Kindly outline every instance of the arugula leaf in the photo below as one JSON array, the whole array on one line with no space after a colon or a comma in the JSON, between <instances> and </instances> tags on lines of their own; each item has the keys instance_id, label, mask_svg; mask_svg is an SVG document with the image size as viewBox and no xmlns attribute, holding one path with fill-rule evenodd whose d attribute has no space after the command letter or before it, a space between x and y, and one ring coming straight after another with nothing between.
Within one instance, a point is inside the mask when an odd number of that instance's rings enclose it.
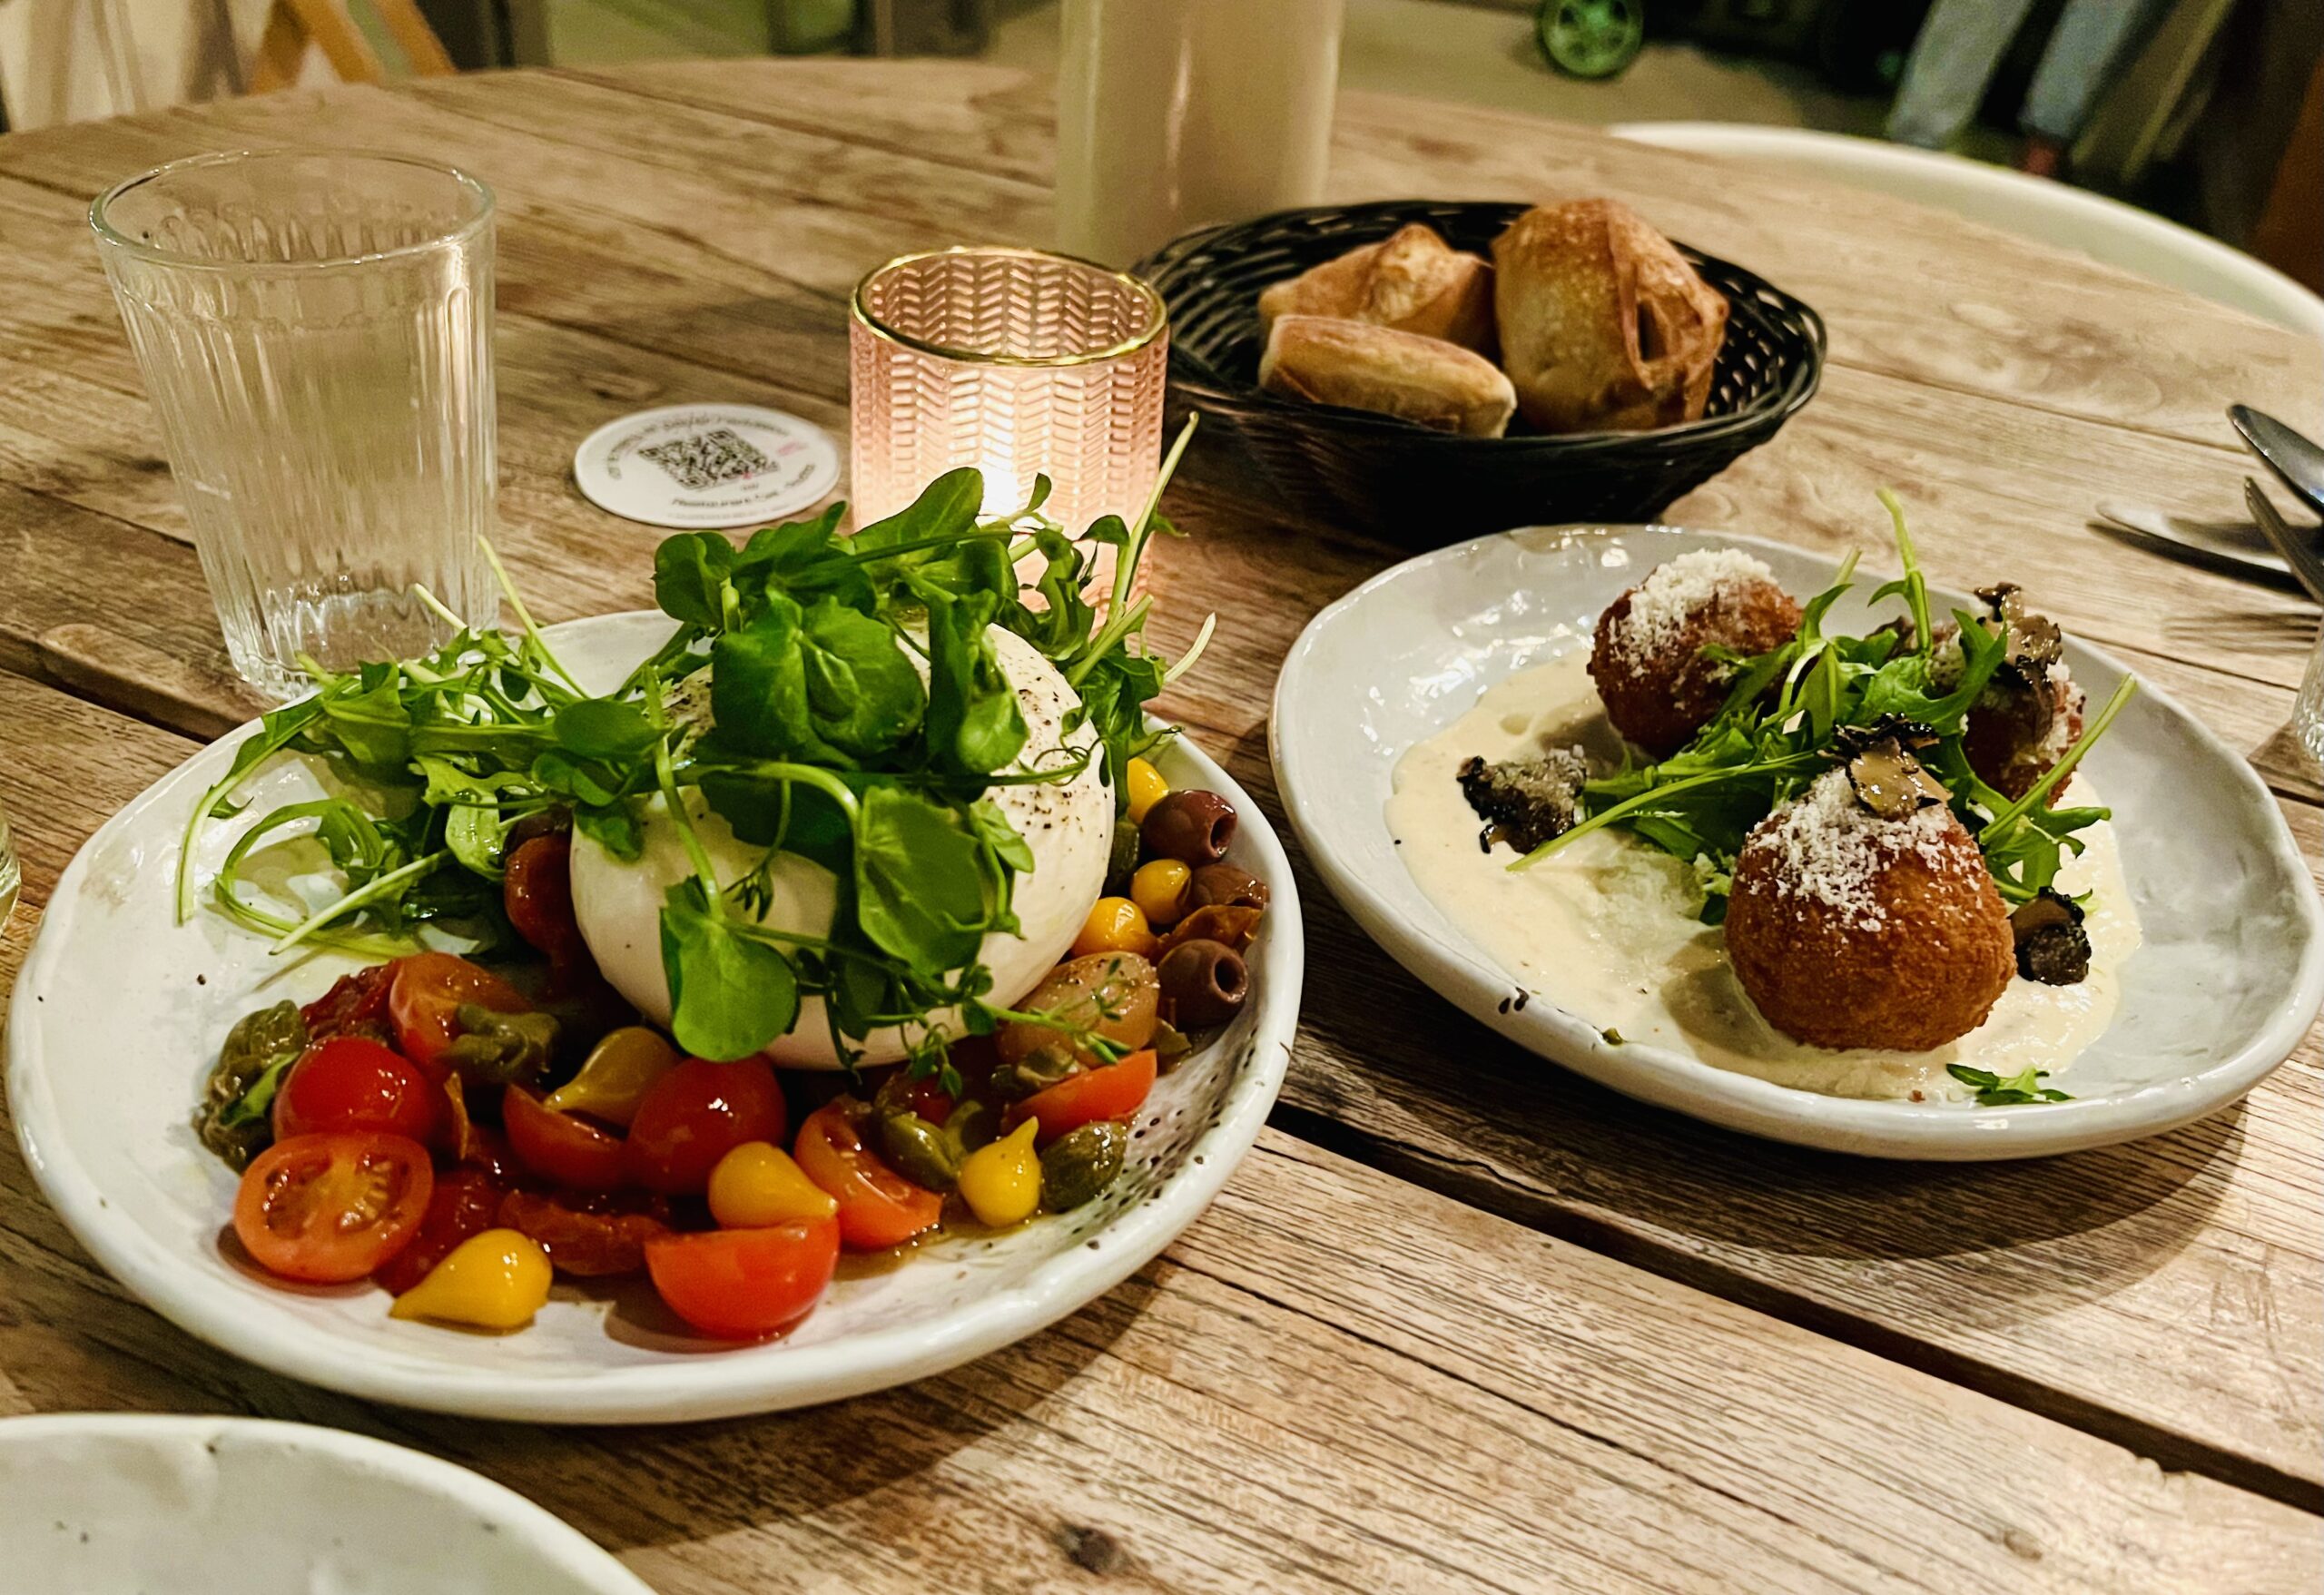
<instances>
[{"instance_id":1,"label":"arugula leaf","mask_svg":"<svg viewBox=\"0 0 2324 1595\"><path fill-rule=\"evenodd\" d=\"M2072 1100L2070 1094L2037 1084L2048 1072L2030 1066L2018 1075L2004 1078L1992 1072L1960 1064L1948 1064L1947 1070L1952 1077L1976 1090L1978 1104L1985 1108Z\"/></svg>"},{"instance_id":2,"label":"arugula leaf","mask_svg":"<svg viewBox=\"0 0 2324 1595\"><path fill-rule=\"evenodd\" d=\"M584 699L563 707L555 717L554 729L557 745L583 759L611 762L635 758L647 753L663 735L637 704L609 699Z\"/></svg>"},{"instance_id":3,"label":"arugula leaf","mask_svg":"<svg viewBox=\"0 0 2324 1595\"><path fill-rule=\"evenodd\" d=\"M318 699L320 713L344 749L356 763L369 770L399 770L412 757L412 716L392 676L363 690L344 694L325 693Z\"/></svg>"},{"instance_id":4,"label":"arugula leaf","mask_svg":"<svg viewBox=\"0 0 2324 1595\"><path fill-rule=\"evenodd\" d=\"M791 1029L799 1013L799 985L791 962L780 949L748 935L724 915L713 912L702 881L690 878L669 888L660 917L661 954L673 1003L672 1034L681 1047L694 1056L724 1062L753 1055Z\"/></svg>"},{"instance_id":5,"label":"arugula leaf","mask_svg":"<svg viewBox=\"0 0 2324 1595\"><path fill-rule=\"evenodd\" d=\"M852 541L858 555L893 554L907 565L936 557L940 549L931 546L957 539L974 530L985 489L981 473L973 468L959 468L937 477L906 508L860 529Z\"/></svg>"}]
</instances>

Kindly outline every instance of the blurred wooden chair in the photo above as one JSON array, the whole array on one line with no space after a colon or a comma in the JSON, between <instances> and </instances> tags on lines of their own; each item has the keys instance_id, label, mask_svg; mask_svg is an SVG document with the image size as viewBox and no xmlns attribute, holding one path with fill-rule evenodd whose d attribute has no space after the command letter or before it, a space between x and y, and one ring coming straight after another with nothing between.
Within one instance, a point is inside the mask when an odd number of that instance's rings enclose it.
<instances>
[{"instance_id":1,"label":"blurred wooden chair","mask_svg":"<svg viewBox=\"0 0 2324 1595\"><path fill-rule=\"evenodd\" d=\"M385 66L350 12L348 0L273 0L249 81L254 94L288 86L299 80L310 43L317 48L341 81L377 84L386 81ZM450 75L457 70L442 42L413 0L368 0L369 6L405 57L414 76Z\"/></svg>"},{"instance_id":2,"label":"blurred wooden chair","mask_svg":"<svg viewBox=\"0 0 2324 1595\"><path fill-rule=\"evenodd\" d=\"M350 8L367 4L409 74L431 76L453 73L456 65L416 0L0 0L0 101L9 127L31 128L289 86L311 69L350 82L380 83L388 77L386 65Z\"/></svg>"}]
</instances>

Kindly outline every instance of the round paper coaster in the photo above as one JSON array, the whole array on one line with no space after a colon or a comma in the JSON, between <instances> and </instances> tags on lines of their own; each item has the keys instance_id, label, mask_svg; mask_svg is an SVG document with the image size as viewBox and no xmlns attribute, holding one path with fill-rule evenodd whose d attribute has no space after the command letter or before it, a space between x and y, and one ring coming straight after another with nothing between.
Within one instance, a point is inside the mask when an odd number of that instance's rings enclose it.
<instances>
[{"instance_id":1,"label":"round paper coaster","mask_svg":"<svg viewBox=\"0 0 2324 1595\"><path fill-rule=\"evenodd\" d=\"M839 453L830 434L801 418L778 410L749 405L689 404L648 409L606 424L587 437L576 450L574 473L580 489L594 503L619 516L646 524L675 528L727 528L756 525L814 504L828 494L839 480Z\"/></svg>"}]
</instances>

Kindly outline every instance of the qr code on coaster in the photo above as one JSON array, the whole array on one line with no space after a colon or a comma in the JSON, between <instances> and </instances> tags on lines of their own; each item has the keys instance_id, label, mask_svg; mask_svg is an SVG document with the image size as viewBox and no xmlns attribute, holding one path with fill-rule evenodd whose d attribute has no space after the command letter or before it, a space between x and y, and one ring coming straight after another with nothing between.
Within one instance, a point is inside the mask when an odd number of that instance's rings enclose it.
<instances>
[{"instance_id":1,"label":"qr code on coaster","mask_svg":"<svg viewBox=\"0 0 2324 1595\"><path fill-rule=\"evenodd\" d=\"M640 449L639 453L662 468L684 489L700 490L754 475L770 468L773 462L757 448L728 428L717 428Z\"/></svg>"}]
</instances>

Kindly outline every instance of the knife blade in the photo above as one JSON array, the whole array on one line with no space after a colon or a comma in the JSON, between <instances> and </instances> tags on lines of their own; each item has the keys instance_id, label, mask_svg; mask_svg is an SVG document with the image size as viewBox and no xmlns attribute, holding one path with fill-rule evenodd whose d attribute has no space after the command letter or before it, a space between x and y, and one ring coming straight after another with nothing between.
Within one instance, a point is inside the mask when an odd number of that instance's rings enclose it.
<instances>
[{"instance_id":1,"label":"knife blade","mask_svg":"<svg viewBox=\"0 0 2324 1595\"><path fill-rule=\"evenodd\" d=\"M2201 520L2171 515L2155 508L2115 501L2101 501L2093 527L2162 556L2284 590L2299 591L2299 584L2281 556L2270 546L2257 527L2250 523Z\"/></svg>"},{"instance_id":2,"label":"knife blade","mask_svg":"<svg viewBox=\"0 0 2324 1595\"><path fill-rule=\"evenodd\" d=\"M2240 403L2230 408L2227 415L2250 448L2296 496L2312 508L2324 513L2324 449L2276 418Z\"/></svg>"}]
</instances>

